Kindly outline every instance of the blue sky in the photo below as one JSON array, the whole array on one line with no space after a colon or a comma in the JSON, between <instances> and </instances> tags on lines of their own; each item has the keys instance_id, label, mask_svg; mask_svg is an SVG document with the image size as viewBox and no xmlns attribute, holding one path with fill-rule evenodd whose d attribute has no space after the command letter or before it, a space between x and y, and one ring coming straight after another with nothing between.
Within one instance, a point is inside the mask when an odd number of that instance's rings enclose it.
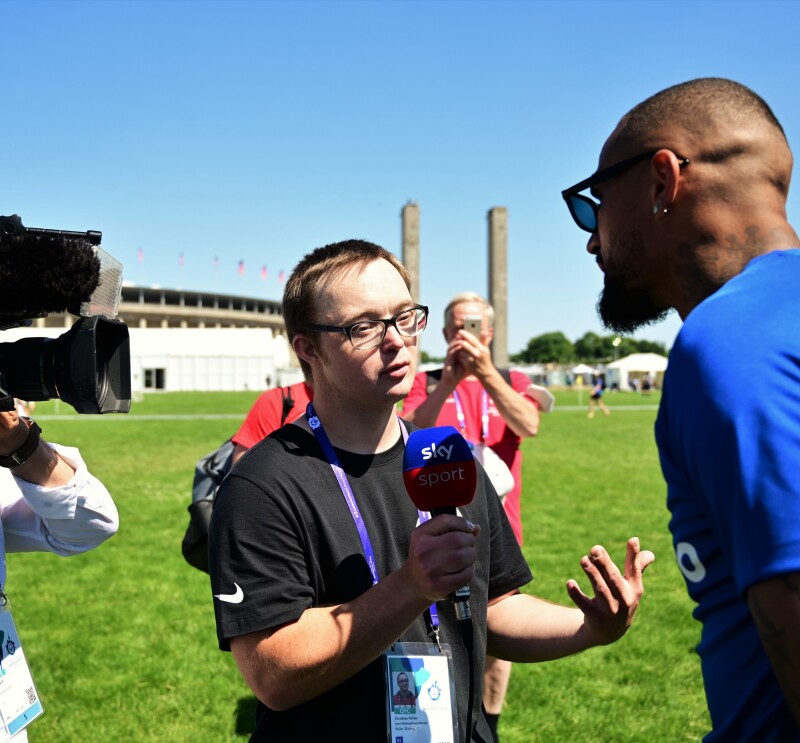
<instances>
[{"instance_id":1,"label":"blue sky","mask_svg":"<svg viewBox=\"0 0 800 743\"><path fill-rule=\"evenodd\" d=\"M605 138L628 108L666 86L699 76L728 76L754 88L774 108L794 149L800 146L798 3L714 1L410 2L177 2L2 2L3 155L0 163L0 214L19 213L27 226L103 231L103 246L124 263L127 281L280 299L279 277L315 246L351 237L366 238L400 254L400 208L412 199L421 209L421 297L435 317L422 348L436 355L445 350L438 329L443 308L451 295L466 289L487 293L486 212L496 205L509 209L509 351L519 351L531 337L558 329L574 340L589 330L605 334L593 310L603 279L559 196L561 190L592 173ZM643 329L637 336L671 344L681 324L675 315L663 323ZM797 192L790 192L789 219L797 226Z\"/></svg>"}]
</instances>

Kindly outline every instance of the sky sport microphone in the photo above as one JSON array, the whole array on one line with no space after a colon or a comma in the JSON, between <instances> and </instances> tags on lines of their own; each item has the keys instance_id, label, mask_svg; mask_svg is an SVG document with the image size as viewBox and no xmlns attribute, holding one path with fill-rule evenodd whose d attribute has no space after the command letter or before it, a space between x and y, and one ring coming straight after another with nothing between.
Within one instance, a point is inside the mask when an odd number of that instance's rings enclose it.
<instances>
[{"instance_id":1,"label":"sky sport microphone","mask_svg":"<svg viewBox=\"0 0 800 743\"><path fill-rule=\"evenodd\" d=\"M429 511L434 515L447 513L455 514L456 507L469 504L474 496L477 479L476 464L469 444L457 430L450 426L415 430L409 435L404 456L403 476L406 488L412 500L419 510Z\"/></svg>"},{"instance_id":2,"label":"sky sport microphone","mask_svg":"<svg viewBox=\"0 0 800 743\"><path fill-rule=\"evenodd\" d=\"M456 507L469 504L474 497L477 479L476 463L469 444L457 430L450 426L414 430L409 436L404 455L403 477L406 488L413 502L420 511L428 511L433 515L456 513ZM465 585L450 596L457 620L469 622L471 618L469 585Z\"/></svg>"}]
</instances>

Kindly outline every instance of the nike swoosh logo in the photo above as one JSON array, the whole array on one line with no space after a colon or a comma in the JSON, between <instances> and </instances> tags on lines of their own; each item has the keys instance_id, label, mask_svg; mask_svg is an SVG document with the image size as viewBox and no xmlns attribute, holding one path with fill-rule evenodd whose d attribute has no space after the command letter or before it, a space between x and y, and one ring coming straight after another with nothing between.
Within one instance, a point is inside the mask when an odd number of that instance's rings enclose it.
<instances>
[{"instance_id":1,"label":"nike swoosh logo","mask_svg":"<svg viewBox=\"0 0 800 743\"><path fill-rule=\"evenodd\" d=\"M244 597L244 593L240 586L236 583L233 583L236 589L235 593L231 594L216 594L213 596L221 601L234 604L238 604L242 602Z\"/></svg>"}]
</instances>

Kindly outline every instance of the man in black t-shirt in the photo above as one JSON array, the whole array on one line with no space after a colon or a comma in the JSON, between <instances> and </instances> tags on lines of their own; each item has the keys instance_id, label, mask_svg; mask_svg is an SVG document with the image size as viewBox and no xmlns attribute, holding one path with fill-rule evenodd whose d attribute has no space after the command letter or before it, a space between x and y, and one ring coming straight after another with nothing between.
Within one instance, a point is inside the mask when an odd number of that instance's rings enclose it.
<instances>
[{"instance_id":1,"label":"man in black t-shirt","mask_svg":"<svg viewBox=\"0 0 800 743\"><path fill-rule=\"evenodd\" d=\"M603 549L595 546L580 562L595 589L595 597L585 596L573 580L566 587L576 607L557 606L518 591L532 577L491 484L481 470L473 501L456 515L440 515L423 522L402 485L404 430L394 407L409 392L416 371L418 335L425 329L427 309L413 303L408 274L397 258L375 244L354 240L318 248L300 262L284 288L283 311L289 337L314 393L315 433L306 417L285 426L255 446L222 484L210 528L210 572L220 648L231 651L244 678L260 700L255 741L307 740L319 737L321 726L334 738L369 742L385 740L391 697L380 657L395 641L429 643L431 602L438 611L440 635L452 648L458 730L471 730L474 742L491 738L480 704L482 665L487 649L494 656L520 662L553 659L619 639L630 625L642 592L642 571L654 556L629 540L623 576ZM471 595L474 669L460 636L448 595L469 583ZM331 443L330 451L320 444L320 426Z\"/></svg>"}]
</instances>

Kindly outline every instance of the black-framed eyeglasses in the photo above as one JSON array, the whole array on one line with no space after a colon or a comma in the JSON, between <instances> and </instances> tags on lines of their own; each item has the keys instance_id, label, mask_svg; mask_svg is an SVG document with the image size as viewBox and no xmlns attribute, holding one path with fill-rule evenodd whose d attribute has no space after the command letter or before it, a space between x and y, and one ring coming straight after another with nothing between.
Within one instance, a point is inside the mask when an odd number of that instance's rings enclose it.
<instances>
[{"instance_id":1,"label":"black-framed eyeglasses","mask_svg":"<svg viewBox=\"0 0 800 743\"><path fill-rule=\"evenodd\" d=\"M590 197L579 193L597 184L611 179L619 175L638 163L651 158L663 148L658 149L647 151L603 169L597 171L588 178L561 192L575 223L582 229L593 234L597 229L597 222L599 203ZM691 161L687 158L679 158L681 168Z\"/></svg>"},{"instance_id":2,"label":"black-framed eyeglasses","mask_svg":"<svg viewBox=\"0 0 800 743\"><path fill-rule=\"evenodd\" d=\"M337 332L346 334L354 348L361 350L367 350L379 346L384 340L388 327L394 327L402 337L414 337L422 333L427 324L428 306L417 305L400 312L389 318L374 320L363 320L347 326L311 325L312 330L327 332Z\"/></svg>"}]
</instances>

